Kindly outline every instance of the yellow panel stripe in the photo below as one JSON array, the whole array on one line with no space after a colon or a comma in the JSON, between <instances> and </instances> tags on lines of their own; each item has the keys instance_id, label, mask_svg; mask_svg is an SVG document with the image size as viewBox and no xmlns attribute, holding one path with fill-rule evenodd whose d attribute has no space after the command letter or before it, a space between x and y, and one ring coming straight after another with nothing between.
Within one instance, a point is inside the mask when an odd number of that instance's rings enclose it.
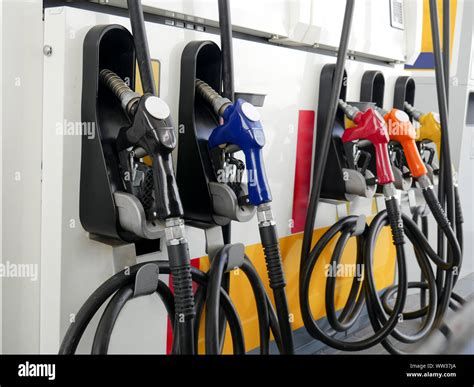
<instances>
[{"instance_id":1,"label":"yellow panel stripe","mask_svg":"<svg viewBox=\"0 0 474 387\"><path fill-rule=\"evenodd\" d=\"M433 52L433 48L431 30L431 26L429 6L429 0L424 0L423 7L423 20L422 43L422 52ZM450 0L450 16L451 26L450 36L451 46L451 53L452 53L454 34L456 20L457 8L457 0ZM442 0L438 0L438 6L440 22L440 26L442 26L442 19L443 15L442 8ZM440 30L440 39L442 39L443 35L442 27Z\"/></svg>"}]
</instances>

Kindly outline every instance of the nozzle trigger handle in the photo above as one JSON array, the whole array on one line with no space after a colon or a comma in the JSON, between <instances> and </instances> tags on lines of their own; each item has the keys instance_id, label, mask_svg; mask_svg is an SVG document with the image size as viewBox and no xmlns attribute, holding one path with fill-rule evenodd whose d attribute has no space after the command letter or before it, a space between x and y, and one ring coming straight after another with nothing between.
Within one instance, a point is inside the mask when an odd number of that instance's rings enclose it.
<instances>
[{"instance_id":1,"label":"nozzle trigger handle","mask_svg":"<svg viewBox=\"0 0 474 387\"><path fill-rule=\"evenodd\" d=\"M262 154L262 149L265 144L265 137L258 110L252 104L240 99L233 105L231 105L223 112L224 124L214 129L208 141L208 145L211 149L219 146L228 145L233 145L238 147L244 153L245 157L248 181L249 203L257 206L272 200L269 186L266 175Z\"/></svg>"}]
</instances>

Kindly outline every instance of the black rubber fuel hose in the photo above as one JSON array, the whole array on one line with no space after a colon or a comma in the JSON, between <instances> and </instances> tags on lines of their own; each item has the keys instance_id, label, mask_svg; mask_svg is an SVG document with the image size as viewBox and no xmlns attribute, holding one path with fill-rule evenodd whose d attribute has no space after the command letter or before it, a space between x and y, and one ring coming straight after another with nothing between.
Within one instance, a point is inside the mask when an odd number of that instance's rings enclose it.
<instances>
[{"instance_id":1,"label":"black rubber fuel hose","mask_svg":"<svg viewBox=\"0 0 474 387\"><path fill-rule=\"evenodd\" d=\"M283 354L294 354L294 350L293 335L290 320L290 314L285 289L286 285L278 237L275 223L270 225L260 226L259 230L263 248L269 281L269 285L273 292L280 331Z\"/></svg>"}]
</instances>

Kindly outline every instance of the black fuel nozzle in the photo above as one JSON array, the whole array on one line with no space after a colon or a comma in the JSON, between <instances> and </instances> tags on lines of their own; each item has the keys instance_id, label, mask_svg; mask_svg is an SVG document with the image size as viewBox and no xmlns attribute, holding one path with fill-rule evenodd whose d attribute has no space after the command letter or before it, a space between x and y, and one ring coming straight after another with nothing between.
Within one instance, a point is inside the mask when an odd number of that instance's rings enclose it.
<instances>
[{"instance_id":1,"label":"black fuel nozzle","mask_svg":"<svg viewBox=\"0 0 474 387\"><path fill-rule=\"evenodd\" d=\"M170 115L170 110L166 102L158 97L148 93L142 96L131 90L126 83L110 70L101 70L100 79L114 94L119 100L124 111L131 122L131 126L122 128L117 138L117 147L123 180L127 191L138 196L144 206L148 220L163 220L174 217L181 217L183 212L173 168L171 152L175 149L177 142L176 136ZM145 155L151 159L151 166L141 160Z\"/></svg>"}]
</instances>

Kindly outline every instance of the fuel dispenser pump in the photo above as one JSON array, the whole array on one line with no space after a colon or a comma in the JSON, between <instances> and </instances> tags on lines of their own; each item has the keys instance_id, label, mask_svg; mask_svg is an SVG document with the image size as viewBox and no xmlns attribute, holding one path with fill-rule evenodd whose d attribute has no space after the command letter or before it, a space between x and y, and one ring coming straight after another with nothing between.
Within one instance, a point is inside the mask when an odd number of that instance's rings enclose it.
<instances>
[{"instance_id":1,"label":"fuel dispenser pump","mask_svg":"<svg viewBox=\"0 0 474 387\"><path fill-rule=\"evenodd\" d=\"M319 135L310 201L305 227L300 272L300 305L305 327L312 336L337 349L352 351L361 350L380 343L391 353L403 353L389 337L405 343L416 343L433 330L441 326L448 306L456 307L452 301L462 302L459 296L452 292L452 287L455 282L455 274L459 268L461 257L460 249L449 223L433 192L431 182L426 175L426 170L415 145L413 129L407 115L397 110L386 112L371 106L362 111L339 98L344 72L344 64L346 56L354 3L347 0L340 44L330 97L326 103L328 109L327 120ZM312 235L326 162L329 152L331 134L338 108L354 123L354 127L346 128L340 137L343 144L369 141L373 145L377 184L382 186L386 209L378 213L368 226L363 218L351 216L341 219L328 230L311 250ZM338 316L336 313L333 297L334 279L328 277L326 285L326 310L330 329L325 331L314 321L309 302L310 280L316 263L323 250L337 234L338 238L330 262L338 262L348 239L352 236L358 237L357 263L363 262L364 268L363 284L357 283L355 277L346 304ZM390 140L398 142L402 148L411 173L423 190L427 201L449 242L448 259L436 253L416 224L410 217L400 211L388 147ZM375 242L383 227L389 223L393 240L396 250L398 283L386 289L380 297L375 287L372 269ZM365 302L374 334L359 341L345 341L341 335L353 326ZM407 278L404 245L406 236L413 245L424 280L419 282L408 282ZM411 312L403 311L407 292L411 288L425 289L429 294L429 302L419 310ZM397 325L401 316L403 320L424 317L421 328L411 335L401 331ZM402 123L409 131L390 135L386 122L390 125ZM438 289L431 263L445 275L445 283Z\"/></svg>"},{"instance_id":2,"label":"fuel dispenser pump","mask_svg":"<svg viewBox=\"0 0 474 387\"><path fill-rule=\"evenodd\" d=\"M265 144L265 134L258 109L245 98L234 98L232 70L232 33L228 0L219 0L222 50L212 41L190 42L182 53L179 118L180 136L176 136L168 105L155 94L141 1L128 0L133 36L122 26L97 26L88 33L84 45L83 120L96 122L98 135L91 139L83 137L81 175L81 221L85 229L105 243L116 241L139 244L153 242L159 250L159 238L165 239L169 261L146 262L117 273L104 283L87 299L63 339L59 354L74 354L86 328L101 306L110 298L96 330L91 353L107 353L111 335L120 312L129 300L156 292L166 307L173 331L173 354L196 354L201 315L205 309L205 354L221 354L228 322L235 354L245 354L245 342L241 321L229 295L228 273L236 267L241 268L251 284L257 307L261 354L268 354L271 332L281 353L292 354L294 349L277 229L271 206L272 197L266 174L262 151ZM443 89L436 7L434 0L430 4L440 106L440 121L432 113L424 115L413 108L414 98L407 93L401 108L385 111L379 94L360 105L345 102L345 66L355 0L347 0L336 65L327 65L322 70L315 157L311 192L303 239L300 267L300 307L305 327L313 337L339 350L359 351L380 343L391 353L403 353L391 339L406 343L416 343L442 324L448 307L454 308L465 301L453 292L462 262L462 215L456 188L454 204L449 191L437 198L428 166L434 166L433 157L423 160L425 142L434 142L440 158L450 165L447 125L446 93ZM356 264L364 266L363 278L354 278L345 306L337 313L335 303L336 277L327 276L325 302L329 329L323 329L316 322L312 313L309 294L312 274L323 251L333 239L337 239L330 263L339 263L347 243L353 236L357 241ZM348 216L339 220L325 232L313 247L313 232L319 201L323 199L350 201L357 197L371 198L380 191L385 199L385 208L368 224L364 216ZM412 179L416 180L448 246L446 255L441 247L436 253L414 220L400 211L397 189L408 190ZM275 300L275 310L255 268L240 243L230 243L230 225L232 221L249 222L256 214L269 280ZM375 245L382 229L389 225L396 251L397 283L378 293L373 272ZM183 220L190 225L204 230L210 265L208 274L191 267ZM356 324L365 306L374 333L363 339L349 342L342 336ZM417 282L408 282L405 253L405 236L412 243L423 278ZM417 311L404 311L408 288L428 292L429 298ZM399 321L420 318L424 319L418 332L408 334L398 328ZM134 91L135 62L137 58L144 91L143 96ZM422 124L421 141L417 144L416 132L403 108ZM443 184L452 183L452 169L440 167ZM174 293L159 277L159 273L172 275ZM177 175L173 171L172 153L179 142ZM346 128L345 117L354 125ZM194 294L193 282L200 286ZM445 214L444 201L449 205Z\"/></svg>"},{"instance_id":3,"label":"fuel dispenser pump","mask_svg":"<svg viewBox=\"0 0 474 387\"><path fill-rule=\"evenodd\" d=\"M224 243L219 233L208 231L229 225L231 221L246 222L251 220L256 213L271 287L275 297L276 315L265 291L263 300L255 291L258 310L263 311L259 315L261 353L268 353L269 322L281 353L290 354L294 351L289 311L285 291L286 282L284 276L275 221L271 209L272 198L265 171L262 149L265 144L265 136L258 109L242 97L232 101L233 91L232 77L228 74L232 60L229 3L223 0L218 2L221 28L222 52L215 43L208 41L189 43L183 51L181 69L180 124L186 129L179 137L178 167L177 171L178 183L183 200L185 218L190 224L205 229L209 256L211 261L210 282L220 287L225 272L243 263L249 267L253 267L248 258L244 257L243 245ZM214 295L209 288L206 296L200 294L198 304L198 316L206 303L206 353L218 353L224 340L218 326L220 318ZM222 263L221 252L233 246L241 246L241 259L232 266ZM244 155L245 161L238 159L235 153L241 151ZM263 286L255 271L251 275L258 283Z\"/></svg>"},{"instance_id":4,"label":"fuel dispenser pump","mask_svg":"<svg viewBox=\"0 0 474 387\"><path fill-rule=\"evenodd\" d=\"M385 339L396 326L398 313L403 309L406 293L406 269L404 261L403 234L398 206L393 195L393 175L391 171L387 148L388 136L384 131L385 127L372 108L363 114L342 102L338 103L344 76L344 68L354 8L354 0L347 0L336 66L332 80L331 94L326 103L328 110L326 120L319 136L310 199L304 234L300 271L300 305L305 327L312 336L335 348L352 351L367 348ZM384 319L381 326L373 321L376 332L369 338L356 342L347 342L338 338L335 334L343 332L353 326L367 297L367 306L372 305L371 301L376 293L371 272L371 254L366 251L371 246L365 246L364 240L369 232L364 218L352 216L341 219L322 236L313 249L311 249L314 224L328 155L331 144L331 137L337 112L338 105L357 122L360 126L342 134L342 142L350 142L360 139L373 140L378 150L376 157L380 165L377 170L379 182L386 186L387 204L391 214L391 224L397 249L398 274L400 290L397 294L397 298L393 312L390 317ZM358 240L357 263L364 262L364 282L368 283L360 293L361 283L355 277L346 306L338 317L335 312L334 301L326 299L326 310L331 328L327 333L314 321L309 302L309 287L311 276L317 260L325 246L340 231L340 236L331 259L338 262L346 243L351 236L356 236ZM370 130L366 135L364 129ZM334 280L330 279L333 287Z\"/></svg>"},{"instance_id":5,"label":"fuel dispenser pump","mask_svg":"<svg viewBox=\"0 0 474 387\"><path fill-rule=\"evenodd\" d=\"M188 247L184 233L183 210L174 174L171 153L176 145L176 137L168 105L156 95L152 74L141 1L129 0L128 5L134 38L121 26L98 26L91 29L84 41L84 75L82 117L85 122L94 121L99 132L92 140L83 136L81 175L81 221L85 229L107 243L111 237L125 243L153 240L159 249L159 238L165 237L169 262L148 263L137 265L116 274L97 289L82 307L64 337L60 350L61 354L74 353L85 329L101 305L112 296L98 325L92 349L92 353L107 353L110 337L116 320L125 303L133 298L157 292L165 304L173 325L174 334L173 352L177 354L194 354L194 321L195 313L192 280L206 284L206 277L198 271L191 269ZM224 290L222 301L224 311L232 327L236 325L234 311ZM135 70L135 57L138 61L144 94L140 95L133 91ZM174 284L174 294L159 278L159 272L172 275ZM146 155L151 159L150 165L142 160ZM125 77L132 81L129 86L123 81Z\"/></svg>"},{"instance_id":6,"label":"fuel dispenser pump","mask_svg":"<svg viewBox=\"0 0 474 387\"><path fill-rule=\"evenodd\" d=\"M258 110L251 104L242 99L238 99L235 104L224 98L203 81L197 79L196 84L197 94L213 107L214 113L223 119L223 124L214 129L209 138L208 147L213 159L215 170L217 174L225 168L225 159L231 160L237 167L238 172L247 171L247 190L243 191L240 181L227 183L235 192L239 204L256 206L257 210L258 225L266 262L270 285L273 290L283 346L286 353L293 353L293 348L291 326L289 322L289 311L284 289L286 285L282 265L276 225L271 208L272 197L266 176L262 153L262 149L265 144L265 137ZM245 163L233 157L233 152L242 151L245 157Z\"/></svg>"}]
</instances>

